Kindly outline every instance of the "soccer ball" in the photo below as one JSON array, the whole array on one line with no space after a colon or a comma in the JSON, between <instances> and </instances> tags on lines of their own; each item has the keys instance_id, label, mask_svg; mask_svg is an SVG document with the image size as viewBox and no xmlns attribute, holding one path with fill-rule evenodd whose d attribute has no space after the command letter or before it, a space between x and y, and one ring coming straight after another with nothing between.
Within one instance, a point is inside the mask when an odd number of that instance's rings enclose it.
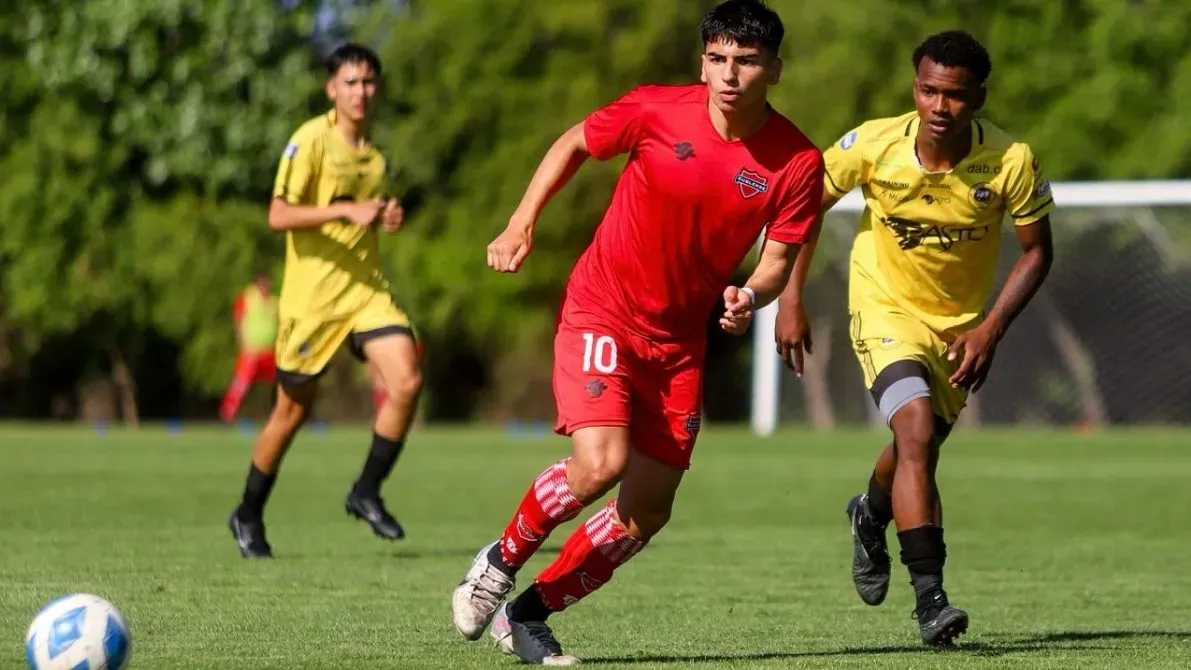
<instances>
[{"instance_id":1,"label":"soccer ball","mask_svg":"<svg viewBox=\"0 0 1191 670\"><path fill-rule=\"evenodd\" d=\"M26 654L29 667L33 670L121 670L126 666L131 650L131 638L126 624L121 614L113 604L97 596L88 594L72 594L51 601L35 617L26 635Z\"/></svg>"}]
</instances>

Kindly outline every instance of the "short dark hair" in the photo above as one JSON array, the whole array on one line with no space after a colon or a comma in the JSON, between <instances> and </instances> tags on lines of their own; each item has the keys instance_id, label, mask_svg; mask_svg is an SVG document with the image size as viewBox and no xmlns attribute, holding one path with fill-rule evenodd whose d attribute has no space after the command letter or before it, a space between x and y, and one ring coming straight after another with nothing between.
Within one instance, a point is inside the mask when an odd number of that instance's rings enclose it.
<instances>
[{"instance_id":1,"label":"short dark hair","mask_svg":"<svg viewBox=\"0 0 1191 670\"><path fill-rule=\"evenodd\" d=\"M326 59L325 64L329 76L334 77L345 64L352 63L367 63L376 75L381 75L381 67L380 60L376 53L370 48L356 43L348 42L335 48Z\"/></svg>"},{"instance_id":2,"label":"short dark hair","mask_svg":"<svg viewBox=\"0 0 1191 670\"><path fill-rule=\"evenodd\" d=\"M729 42L742 46L761 46L776 57L784 36L784 27L777 13L760 0L726 0L709 11L702 20L700 26L701 34L704 45L719 41Z\"/></svg>"},{"instance_id":3,"label":"short dark hair","mask_svg":"<svg viewBox=\"0 0 1191 670\"><path fill-rule=\"evenodd\" d=\"M964 67L979 86L985 85L992 69L991 61L987 50L970 33L960 30L949 30L932 35L916 48L913 55L913 64L916 71L924 57L945 67Z\"/></svg>"}]
</instances>

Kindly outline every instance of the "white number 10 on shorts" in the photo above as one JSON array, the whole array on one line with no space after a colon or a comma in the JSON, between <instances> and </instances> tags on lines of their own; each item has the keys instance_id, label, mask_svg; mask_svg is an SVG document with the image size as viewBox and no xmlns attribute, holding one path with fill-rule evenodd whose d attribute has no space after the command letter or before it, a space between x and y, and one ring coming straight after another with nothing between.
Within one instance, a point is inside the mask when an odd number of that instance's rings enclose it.
<instances>
[{"instance_id":1,"label":"white number 10 on shorts","mask_svg":"<svg viewBox=\"0 0 1191 670\"><path fill-rule=\"evenodd\" d=\"M584 352L582 366L583 372L589 372L594 368L599 373L609 374L615 371L617 364L617 346L612 337L605 335L597 335L591 332L584 332L582 336L584 340Z\"/></svg>"}]
</instances>

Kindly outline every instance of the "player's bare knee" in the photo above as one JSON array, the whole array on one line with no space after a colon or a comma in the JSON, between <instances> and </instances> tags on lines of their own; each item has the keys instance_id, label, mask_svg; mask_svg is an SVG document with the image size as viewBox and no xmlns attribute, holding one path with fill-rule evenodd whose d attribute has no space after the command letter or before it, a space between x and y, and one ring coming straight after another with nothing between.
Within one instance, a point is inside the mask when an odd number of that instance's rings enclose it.
<instances>
[{"instance_id":1,"label":"player's bare knee","mask_svg":"<svg viewBox=\"0 0 1191 670\"><path fill-rule=\"evenodd\" d=\"M927 454L933 445L933 427L929 424L920 424L916 423L895 432L895 438L897 442L899 459L904 458L903 454L914 454L918 453Z\"/></svg>"},{"instance_id":2,"label":"player's bare knee","mask_svg":"<svg viewBox=\"0 0 1191 670\"><path fill-rule=\"evenodd\" d=\"M636 511L631 518L631 523L635 528L630 529L632 534L642 539L650 539L662 530L668 523L671 517L671 510L668 506L662 509L653 509Z\"/></svg>"},{"instance_id":3,"label":"player's bare knee","mask_svg":"<svg viewBox=\"0 0 1191 670\"><path fill-rule=\"evenodd\" d=\"M623 475L625 468L625 462L614 457L577 463L573 459L568 468L568 483L574 495L582 500L589 501L598 498L615 486Z\"/></svg>"},{"instance_id":4,"label":"player's bare knee","mask_svg":"<svg viewBox=\"0 0 1191 670\"><path fill-rule=\"evenodd\" d=\"M386 383L386 388L390 402L400 405L407 405L417 400L421 393L423 386L423 377L421 372L416 366L400 371L391 382Z\"/></svg>"},{"instance_id":5,"label":"player's bare knee","mask_svg":"<svg viewBox=\"0 0 1191 670\"><path fill-rule=\"evenodd\" d=\"M574 495L584 501L590 501L600 497L619 482L627 469L628 461L628 448L614 441L601 441L596 443L577 444L567 469L568 483Z\"/></svg>"},{"instance_id":6,"label":"player's bare knee","mask_svg":"<svg viewBox=\"0 0 1191 670\"><path fill-rule=\"evenodd\" d=\"M896 445L896 456L898 464L921 461L925 463L929 461L931 451L936 443L934 433L935 424L933 411L927 398L918 398L904 405L890 418L890 426L893 432Z\"/></svg>"},{"instance_id":7,"label":"player's bare knee","mask_svg":"<svg viewBox=\"0 0 1191 670\"><path fill-rule=\"evenodd\" d=\"M282 392L279 396L270 418L273 423L286 432L291 434L297 431L304 423L309 416L312 402L296 401Z\"/></svg>"},{"instance_id":8,"label":"player's bare knee","mask_svg":"<svg viewBox=\"0 0 1191 670\"><path fill-rule=\"evenodd\" d=\"M916 423L904 427L895 433L895 438L897 442L897 460L898 468L907 467L929 470L936 459L934 453L936 448L932 428L929 424L923 426Z\"/></svg>"},{"instance_id":9,"label":"player's bare knee","mask_svg":"<svg viewBox=\"0 0 1191 670\"><path fill-rule=\"evenodd\" d=\"M307 407L294 403L287 403L283 405L280 404L275 408L271 418L276 425L287 433L291 434L297 431L304 423L308 417L309 412Z\"/></svg>"}]
</instances>

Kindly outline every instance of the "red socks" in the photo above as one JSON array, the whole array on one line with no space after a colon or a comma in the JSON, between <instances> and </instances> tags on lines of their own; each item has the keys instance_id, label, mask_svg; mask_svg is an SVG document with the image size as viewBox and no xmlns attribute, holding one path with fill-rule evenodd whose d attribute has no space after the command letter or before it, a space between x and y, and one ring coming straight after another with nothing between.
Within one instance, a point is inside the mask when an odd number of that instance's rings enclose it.
<instances>
[{"instance_id":1,"label":"red socks","mask_svg":"<svg viewBox=\"0 0 1191 670\"><path fill-rule=\"evenodd\" d=\"M568 458L557 462L540 473L523 499L501 538L500 546L502 559L509 566L520 567L534 554L552 531L560 525L576 517L585 505L571 493L566 474Z\"/></svg>"},{"instance_id":2,"label":"red socks","mask_svg":"<svg viewBox=\"0 0 1191 670\"><path fill-rule=\"evenodd\" d=\"M552 611L561 611L597 589L611 579L615 569L629 560L645 546L646 541L629 536L626 527L615 517L616 501L613 500L594 515L568 538L559 557L534 581L545 605Z\"/></svg>"}]
</instances>

